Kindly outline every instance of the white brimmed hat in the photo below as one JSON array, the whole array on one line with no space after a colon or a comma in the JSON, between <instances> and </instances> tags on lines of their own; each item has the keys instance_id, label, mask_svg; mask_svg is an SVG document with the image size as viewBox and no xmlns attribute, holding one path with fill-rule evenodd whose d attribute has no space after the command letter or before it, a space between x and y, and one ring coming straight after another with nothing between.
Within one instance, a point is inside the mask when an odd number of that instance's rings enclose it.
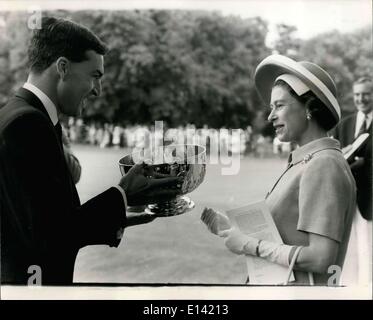
<instances>
[{"instance_id":1,"label":"white brimmed hat","mask_svg":"<svg viewBox=\"0 0 373 320\"><path fill-rule=\"evenodd\" d=\"M297 62L287 57L280 55L271 55L266 58L257 66L254 77L256 87L261 97L265 103L269 105L270 103L272 87L277 79L285 78L284 82L290 82L290 87L297 82L290 78L293 76L297 77L301 82L297 84L299 86L303 84L303 91L309 88L326 106L332 115L336 125L338 123L341 117L341 113L339 104L336 98L337 92L335 84L333 80L327 72L317 65L308 61Z\"/></svg>"}]
</instances>

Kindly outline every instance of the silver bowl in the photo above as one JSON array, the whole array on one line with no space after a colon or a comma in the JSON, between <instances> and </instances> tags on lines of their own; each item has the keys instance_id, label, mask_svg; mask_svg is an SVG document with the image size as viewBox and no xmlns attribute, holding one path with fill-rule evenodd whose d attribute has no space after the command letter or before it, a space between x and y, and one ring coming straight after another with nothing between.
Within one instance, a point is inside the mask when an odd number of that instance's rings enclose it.
<instances>
[{"instance_id":1,"label":"silver bowl","mask_svg":"<svg viewBox=\"0 0 373 320\"><path fill-rule=\"evenodd\" d=\"M172 177L176 176L180 176L184 177L182 185L175 199L167 201L150 204L147 206L138 206L129 208L130 211L140 212L144 211L157 216L172 216L182 214L189 211L194 208L195 204L190 198L185 195L193 191L203 182L206 171L206 149L198 145L184 144L186 145L173 145L165 146L162 151L156 153L149 149L145 149L140 152L132 153L123 157L119 161L120 174L125 175L135 163L143 162L148 163L151 172L161 173L163 175Z\"/></svg>"}]
</instances>

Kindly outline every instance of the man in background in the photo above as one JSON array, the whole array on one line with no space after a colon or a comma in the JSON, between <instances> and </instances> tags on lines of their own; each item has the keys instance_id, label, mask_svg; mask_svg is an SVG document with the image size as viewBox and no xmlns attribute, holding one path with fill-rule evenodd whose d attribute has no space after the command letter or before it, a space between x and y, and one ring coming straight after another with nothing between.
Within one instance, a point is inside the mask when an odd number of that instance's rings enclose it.
<instances>
[{"instance_id":1,"label":"man in background","mask_svg":"<svg viewBox=\"0 0 373 320\"><path fill-rule=\"evenodd\" d=\"M363 133L369 133L369 137L362 146L356 153L350 165L351 169L356 181L357 187L357 211L353 223L350 240L350 244L346 258L346 264L356 262L357 265L351 269L352 273L357 272L358 277L357 281L361 284L366 284L371 282L372 268L372 136L373 90L372 78L367 77L363 77L354 82L353 87L353 96L356 112L343 119L338 126L334 129L333 136L340 141L341 145L344 150L348 150L353 142Z\"/></svg>"}]
</instances>

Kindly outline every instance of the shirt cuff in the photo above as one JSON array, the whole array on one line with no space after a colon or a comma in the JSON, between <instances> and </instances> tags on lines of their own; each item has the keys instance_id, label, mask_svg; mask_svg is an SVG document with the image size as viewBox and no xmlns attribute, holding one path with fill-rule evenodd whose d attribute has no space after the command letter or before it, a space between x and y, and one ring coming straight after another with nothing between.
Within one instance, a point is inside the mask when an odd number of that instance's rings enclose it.
<instances>
[{"instance_id":1,"label":"shirt cuff","mask_svg":"<svg viewBox=\"0 0 373 320\"><path fill-rule=\"evenodd\" d=\"M126 193L125 195L124 189L117 185L112 186L119 190L122 195L125 208L125 215L127 212L127 206L128 208ZM117 234L116 236L118 240L121 240L123 236L125 227L121 227L117 232Z\"/></svg>"},{"instance_id":2,"label":"shirt cuff","mask_svg":"<svg viewBox=\"0 0 373 320\"><path fill-rule=\"evenodd\" d=\"M112 186L116 188L121 192L123 199L125 208L125 212L127 212L128 203L127 202L127 198L124 190L123 189L123 188L118 185L116 185Z\"/></svg>"}]
</instances>

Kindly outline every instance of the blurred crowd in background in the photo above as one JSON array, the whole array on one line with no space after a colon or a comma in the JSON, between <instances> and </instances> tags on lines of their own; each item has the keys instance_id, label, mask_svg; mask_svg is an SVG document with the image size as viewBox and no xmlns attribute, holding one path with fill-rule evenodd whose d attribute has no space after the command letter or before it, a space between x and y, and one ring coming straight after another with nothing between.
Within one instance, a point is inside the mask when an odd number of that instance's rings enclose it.
<instances>
[{"instance_id":1,"label":"blurred crowd in background","mask_svg":"<svg viewBox=\"0 0 373 320\"><path fill-rule=\"evenodd\" d=\"M282 143L276 138L260 133L254 133L250 125L245 129L237 129L234 135L230 129L218 129L210 128L206 125L202 128L196 128L194 124L189 124L185 126L180 126L171 130L165 130L164 135L164 140L169 142L178 143L186 143L201 144L205 146L209 154L210 144L219 145L221 154L241 154L241 156L252 156L261 158L270 157L274 155L287 157L293 146L289 143ZM139 148L146 147L151 139L154 137L154 126L135 125L124 127L118 124L104 123L93 121L85 123L82 119L75 119L71 117L63 123L64 132L69 142L75 144L83 144L95 146L102 148Z\"/></svg>"}]
</instances>

